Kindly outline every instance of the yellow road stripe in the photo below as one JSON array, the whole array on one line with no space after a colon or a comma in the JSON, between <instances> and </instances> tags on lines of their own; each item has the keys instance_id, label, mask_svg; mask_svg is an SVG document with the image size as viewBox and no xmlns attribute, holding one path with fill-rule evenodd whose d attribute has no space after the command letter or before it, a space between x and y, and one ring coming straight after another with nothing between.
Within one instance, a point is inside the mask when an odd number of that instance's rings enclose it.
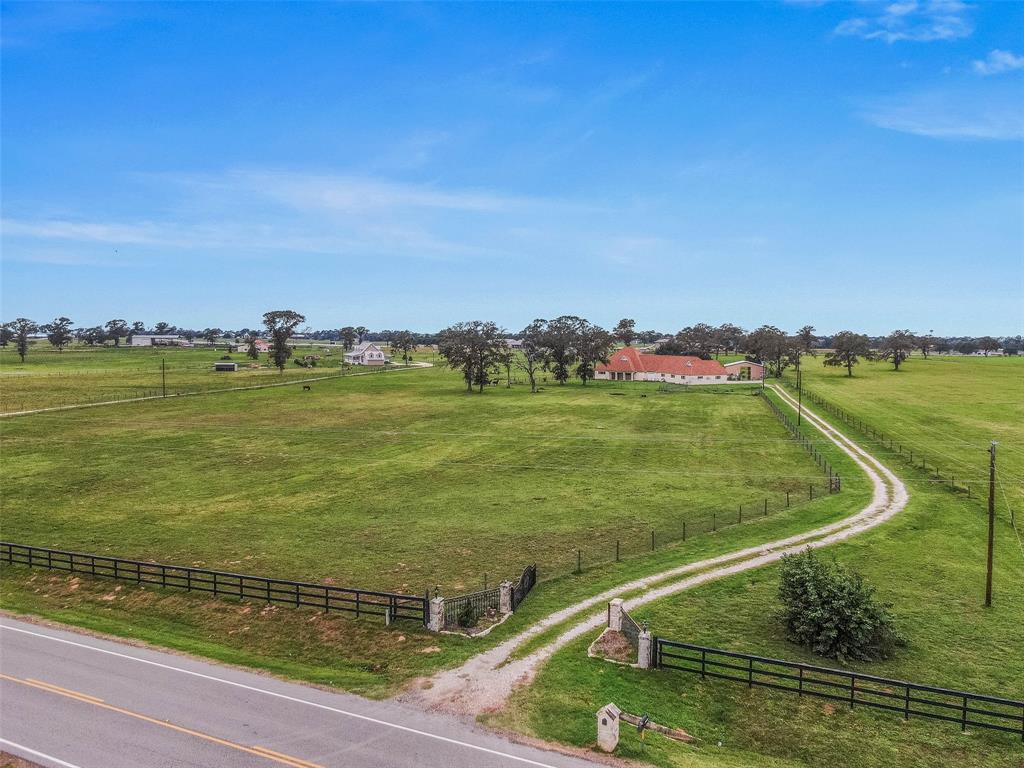
<instances>
[{"instance_id":1,"label":"yellow road stripe","mask_svg":"<svg viewBox=\"0 0 1024 768\"><path fill-rule=\"evenodd\" d=\"M293 761L307 768L324 768L317 764L281 753L262 746L254 746L253 748L255 749L273 756Z\"/></svg>"},{"instance_id":2,"label":"yellow road stripe","mask_svg":"<svg viewBox=\"0 0 1024 768\"><path fill-rule=\"evenodd\" d=\"M25 681L31 683L50 689L54 692L63 694L78 698L89 700L98 703L103 703L102 699L86 694L74 691L43 681L31 678L26 678Z\"/></svg>"},{"instance_id":3,"label":"yellow road stripe","mask_svg":"<svg viewBox=\"0 0 1024 768\"><path fill-rule=\"evenodd\" d=\"M257 756L295 768L322 768L314 764L297 758L267 750L261 747L249 747L168 722L157 719L103 702L101 699L40 681L17 678L0 672L0 678L69 698L160 726Z\"/></svg>"}]
</instances>

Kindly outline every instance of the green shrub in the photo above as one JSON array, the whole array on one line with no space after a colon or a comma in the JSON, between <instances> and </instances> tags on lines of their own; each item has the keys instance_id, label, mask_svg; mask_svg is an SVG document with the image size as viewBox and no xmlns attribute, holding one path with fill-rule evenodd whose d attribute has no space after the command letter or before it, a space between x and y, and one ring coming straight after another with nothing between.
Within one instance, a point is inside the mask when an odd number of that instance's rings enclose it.
<instances>
[{"instance_id":1,"label":"green shrub","mask_svg":"<svg viewBox=\"0 0 1024 768\"><path fill-rule=\"evenodd\" d=\"M457 616L457 621L460 626L466 628L475 627L479 619L479 614L472 602L467 601Z\"/></svg>"},{"instance_id":2,"label":"green shrub","mask_svg":"<svg viewBox=\"0 0 1024 768\"><path fill-rule=\"evenodd\" d=\"M842 660L853 659L866 661L889 658L905 641L894 625L894 620L888 606L877 601L874 596L874 588L866 584L860 574L846 569L834 563L822 562L811 548L798 554L784 556L780 570L779 596L784 606L781 616L789 639L825 657Z\"/></svg>"}]
</instances>

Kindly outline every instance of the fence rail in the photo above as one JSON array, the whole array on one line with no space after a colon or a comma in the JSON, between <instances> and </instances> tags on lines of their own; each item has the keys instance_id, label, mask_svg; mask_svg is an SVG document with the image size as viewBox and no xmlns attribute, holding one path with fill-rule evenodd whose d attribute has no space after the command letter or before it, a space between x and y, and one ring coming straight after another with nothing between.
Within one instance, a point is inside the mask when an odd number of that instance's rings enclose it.
<instances>
[{"instance_id":1,"label":"fence rail","mask_svg":"<svg viewBox=\"0 0 1024 768\"><path fill-rule=\"evenodd\" d=\"M860 673L699 646L655 637L655 667L681 671L740 683L846 703L851 707L861 706L898 713L908 720L912 716L958 723L964 731L968 726L1019 734L1024 741L1024 701L984 695L918 684Z\"/></svg>"},{"instance_id":2,"label":"fence rail","mask_svg":"<svg viewBox=\"0 0 1024 768\"><path fill-rule=\"evenodd\" d=\"M294 606L310 606L326 611L338 611L361 615L378 615L390 620L415 620L426 624L428 605L427 597L268 578L236 573L156 563L24 545L0 541L0 564L22 565L159 586L241 599L249 599Z\"/></svg>"}]
</instances>

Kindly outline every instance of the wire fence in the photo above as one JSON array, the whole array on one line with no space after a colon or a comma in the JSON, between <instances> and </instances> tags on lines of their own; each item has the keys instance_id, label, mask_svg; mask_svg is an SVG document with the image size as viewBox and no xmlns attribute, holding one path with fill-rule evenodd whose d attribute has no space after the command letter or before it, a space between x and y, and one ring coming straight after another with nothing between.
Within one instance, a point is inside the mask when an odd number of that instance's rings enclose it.
<instances>
[{"instance_id":1,"label":"wire fence","mask_svg":"<svg viewBox=\"0 0 1024 768\"><path fill-rule=\"evenodd\" d=\"M929 456L917 446L912 446L893 438L869 423L804 387L801 394L818 407L875 442L875 444L889 451L894 457L905 465L924 474L927 480L933 484L943 486L951 492L965 495L969 498L980 498L969 483L958 482L956 474L953 470L941 467L940 462ZM1015 518L1012 508L1007 505L1011 525L1016 529ZM796 385L792 382L784 379L783 384L796 392Z\"/></svg>"},{"instance_id":2,"label":"wire fence","mask_svg":"<svg viewBox=\"0 0 1024 768\"><path fill-rule=\"evenodd\" d=\"M742 503L730 509L723 508L715 511L699 512L682 520L676 525L651 529L648 536L599 541L592 539L588 546L573 548L571 573L580 574L591 568L654 552L661 548L691 541L695 538L759 520L778 513L799 508L818 500L839 493L841 489L837 477L829 480L808 483L796 490L763 497L757 501ZM565 560L545 564L545 573L552 576L566 573Z\"/></svg>"},{"instance_id":3,"label":"wire fence","mask_svg":"<svg viewBox=\"0 0 1024 768\"><path fill-rule=\"evenodd\" d=\"M830 486L835 485L835 490L839 490L841 481L839 475L834 470L831 464L817 448L815 442L806 436L793 419L776 404L770 395L762 391L762 399L798 444L805 449L821 470L828 475Z\"/></svg>"},{"instance_id":4,"label":"wire fence","mask_svg":"<svg viewBox=\"0 0 1024 768\"><path fill-rule=\"evenodd\" d=\"M269 388L356 376L365 376L408 367L401 365L362 367L358 370L341 369L333 364L310 368L288 368L283 372L271 367L247 368L243 362L237 371L219 372L213 369L214 360L207 365L199 366L192 365L149 371L149 382L125 383L126 374L137 375L135 369L124 371L115 369L100 375L90 370L74 372L34 373L26 377L38 390L21 394L7 386L0 400L0 416L118 403ZM2 380L12 383L20 379L10 374Z\"/></svg>"}]
</instances>

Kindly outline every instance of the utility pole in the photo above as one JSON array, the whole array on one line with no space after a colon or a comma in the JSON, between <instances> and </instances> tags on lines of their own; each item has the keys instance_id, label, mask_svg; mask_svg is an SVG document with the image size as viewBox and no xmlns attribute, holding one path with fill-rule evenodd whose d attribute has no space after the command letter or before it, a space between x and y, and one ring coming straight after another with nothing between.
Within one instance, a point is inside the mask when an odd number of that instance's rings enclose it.
<instances>
[{"instance_id":1,"label":"utility pole","mask_svg":"<svg viewBox=\"0 0 1024 768\"><path fill-rule=\"evenodd\" d=\"M167 396L166 389L166 358L162 358L161 368L162 380L162 396L165 397Z\"/></svg>"},{"instance_id":2,"label":"utility pole","mask_svg":"<svg viewBox=\"0 0 1024 768\"><path fill-rule=\"evenodd\" d=\"M995 493L996 453L997 441L992 441L989 451L990 455L989 493L988 500L988 535L986 588L985 607L992 607L992 585L993 563Z\"/></svg>"}]
</instances>

